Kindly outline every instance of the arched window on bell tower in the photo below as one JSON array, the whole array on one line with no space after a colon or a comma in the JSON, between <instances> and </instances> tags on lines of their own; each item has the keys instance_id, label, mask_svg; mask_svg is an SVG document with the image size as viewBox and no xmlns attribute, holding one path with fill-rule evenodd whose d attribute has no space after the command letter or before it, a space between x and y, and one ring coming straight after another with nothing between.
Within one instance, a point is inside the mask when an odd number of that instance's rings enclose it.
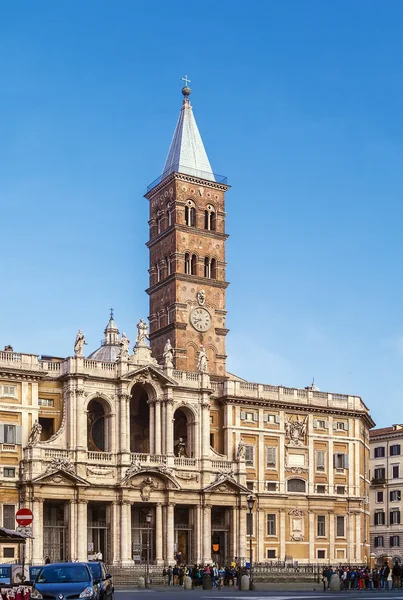
<instances>
[{"instance_id":1,"label":"arched window on bell tower","mask_svg":"<svg viewBox=\"0 0 403 600\"><path fill-rule=\"evenodd\" d=\"M172 225L172 207L170 203L169 204L168 202L166 211L167 217L167 225L168 227Z\"/></svg>"},{"instance_id":2,"label":"arched window on bell tower","mask_svg":"<svg viewBox=\"0 0 403 600\"><path fill-rule=\"evenodd\" d=\"M216 260L217 259L213 258L211 260L211 270L210 268L211 274L211 278L213 279L217 279L217 273Z\"/></svg>"},{"instance_id":3,"label":"arched window on bell tower","mask_svg":"<svg viewBox=\"0 0 403 600\"><path fill-rule=\"evenodd\" d=\"M209 257L205 257L204 262L204 276L207 278L211 278L211 261Z\"/></svg>"},{"instance_id":4,"label":"arched window on bell tower","mask_svg":"<svg viewBox=\"0 0 403 600\"><path fill-rule=\"evenodd\" d=\"M196 275L197 269L197 258L195 254L193 254L191 258L191 273L192 275Z\"/></svg>"},{"instance_id":5,"label":"arched window on bell tower","mask_svg":"<svg viewBox=\"0 0 403 600\"><path fill-rule=\"evenodd\" d=\"M215 231L216 225L215 211L213 206L209 204L209 206L208 204L204 213L204 228L207 230Z\"/></svg>"},{"instance_id":6,"label":"arched window on bell tower","mask_svg":"<svg viewBox=\"0 0 403 600\"><path fill-rule=\"evenodd\" d=\"M185 224L190 227L195 227L196 225L196 210L194 202L192 200L188 200L185 207Z\"/></svg>"},{"instance_id":7,"label":"arched window on bell tower","mask_svg":"<svg viewBox=\"0 0 403 600\"><path fill-rule=\"evenodd\" d=\"M189 253L185 253L185 257L184 272L189 275L191 274L191 257Z\"/></svg>"}]
</instances>

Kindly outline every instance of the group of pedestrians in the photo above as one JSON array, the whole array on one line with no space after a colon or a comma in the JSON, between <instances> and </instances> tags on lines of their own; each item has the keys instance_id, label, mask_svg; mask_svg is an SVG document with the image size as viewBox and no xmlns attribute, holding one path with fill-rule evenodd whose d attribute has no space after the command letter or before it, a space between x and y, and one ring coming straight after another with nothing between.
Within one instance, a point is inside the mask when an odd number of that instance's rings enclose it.
<instances>
[{"instance_id":1,"label":"group of pedestrians","mask_svg":"<svg viewBox=\"0 0 403 600\"><path fill-rule=\"evenodd\" d=\"M192 579L192 587L203 586L203 579L207 578L211 579L211 587L219 589L231 586L240 587L241 578L243 574L247 573L247 570L239 566L220 566L215 563L205 565L195 564L192 566L188 566L181 564L177 564L173 566L164 567L163 572L164 585L173 586L183 586L185 577L188 576Z\"/></svg>"},{"instance_id":2,"label":"group of pedestrians","mask_svg":"<svg viewBox=\"0 0 403 600\"><path fill-rule=\"evenodd\" d=\"M384 590L388 591L402 588L403 578L403 568L396 562L391 569L386 561L380 568L376 567L372 569L368 567L360 567L346 566L334 569L327 567L323 570L322 574L324 590L330 589L330 582L333 574L338 574L340 581L340 586L342 590Z\"/></svg>"}]
</instances>

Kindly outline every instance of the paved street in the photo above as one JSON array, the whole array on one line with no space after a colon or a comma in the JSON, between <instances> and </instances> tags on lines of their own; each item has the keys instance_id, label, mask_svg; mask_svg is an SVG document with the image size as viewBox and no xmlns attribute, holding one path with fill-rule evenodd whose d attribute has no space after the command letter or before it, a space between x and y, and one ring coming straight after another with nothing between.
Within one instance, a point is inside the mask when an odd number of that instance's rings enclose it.
<instances>
[{"instance_id":1,"label":"paved street","mask_svg":"<svg viewBox=\"0 0 403 600\"><path fill-rule=\"evenodd\" d=\"M346 596L352 600L367 600L385 596L397 600L403 600L403 589L395 592L368 591L356 592L355 591L334 593L329 592L325 593L317 587L317 591L313 591L313 584L311 591L301 591L257 590L253 592L242 592L235 589L227 589L219 591L205 591L198 589L190 591L186 591L182 588L169 588L161 586L155 586L155 588L147 590L140 590L137 588L126 588L115 591L115 600L129 600L135 592L136 600L140 600L142 596L146 596L147 600L151 600L151 596L159 596L161 593L170 595L172 594L189 595L191 599L208 598L208 600L262 600L269 598L272 600L293 600L297 598L312 599L321 599L330 598L337 596L342 598Z\"/></svg>"}]
</instances>

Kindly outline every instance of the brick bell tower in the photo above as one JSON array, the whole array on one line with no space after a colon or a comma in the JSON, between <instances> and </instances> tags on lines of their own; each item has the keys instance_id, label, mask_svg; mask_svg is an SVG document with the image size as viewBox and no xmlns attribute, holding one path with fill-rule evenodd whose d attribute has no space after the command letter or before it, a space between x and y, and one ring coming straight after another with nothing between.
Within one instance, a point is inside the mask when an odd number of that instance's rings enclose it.
<instances>
[{"instance_id":1,"label":"brick bell tower","mask_svg":"<svg viewBox=\"0 0 403 600\"><path fill-rule=\"evenodd\" d=\"M189 97L191 91L186 78L182 92L184 99L162 175L150 185L145 196L150 203L149 240L147 244L150 254L150 287L146 290L150 298L150 344L154 356L162 364L164 346L169 338L174 350L174 369L196 372L199 352L204 346L208 359L208 372L214 378L226 378L226 287L225 243L228 236L225 232L225 193L229 187L226 183L226 178L213 174L193 113Z\"/></svg>"}]
</instances>

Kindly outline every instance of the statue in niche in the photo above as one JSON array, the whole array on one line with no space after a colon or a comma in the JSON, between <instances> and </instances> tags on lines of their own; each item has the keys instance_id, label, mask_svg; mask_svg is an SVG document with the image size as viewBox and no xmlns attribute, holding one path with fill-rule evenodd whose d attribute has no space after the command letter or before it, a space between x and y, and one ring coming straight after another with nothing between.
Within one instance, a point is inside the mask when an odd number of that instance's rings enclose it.
<instances>
[{"instance_id":1,"label":"statue in niche","mask_svg":"<svg viewBox=\"0 0 403 600\"><path fill-rule=\"evenodd\" d=\"M206 373L208 369L208 367L207 362L208 364L207 355L205 349L202 345L198 356L198 360L197 367L199 372Z\"/></svg>"},{"instance_id":2,"label":"statue in niche","mask_svg":"<svg viewBox=\"0 0 403 600\"><path fill-rule=\"evenodd\" d=\"M28 445L31 446L35 445L40 439L41 434L42 430L42 427L38 421L39 420L35 420L30 433L29 436Z\"/></svg>"},{"instance_id":3,"label":"statue in niche","mask_svg":"<svg viewBox=\"0 0 403 600\"><path fill-rule=\"evenodd\" d=\"M87 344L85 340L85 337L81 330L79 330L76 336L74 347L75 356L78 357L82 357L83 355L83 346Z\"/></svg>"},{"instance_id":4,"label":"statue in niche","mask_svg":"<svg viewBox=\"0 0 403 600\"><path fill-rule=\"evenodd\" d=\"M121 339L119 340L120 352L119 358L123 359L127 358L129 354L129 347L130 341L127 337L125 333L122 333Z\"/></svg>"},{"instance_id":5,"label":"statue in niche","mask_svg":"<svg viewBox=\"0 0 403 600\"><path fill-rule=\"evenodd\" d=\"M164 347L163 356L164 360L164 364L166 368L173 368L173 363L174 351L170 341L170 339L168 339Z\"/></svg>"},{"instance_id":6,"label":"statue in niche","mask_svg":"<svg viewBox=\"0 0 403 600\"><path fill-rule=\"evenodd\" d=\"M186 443L185 443L183 438L181 437L180 436L179 441L177 448L177 456L180 457L187 457L186 448Z\"/></svg>"}]
</instances>

